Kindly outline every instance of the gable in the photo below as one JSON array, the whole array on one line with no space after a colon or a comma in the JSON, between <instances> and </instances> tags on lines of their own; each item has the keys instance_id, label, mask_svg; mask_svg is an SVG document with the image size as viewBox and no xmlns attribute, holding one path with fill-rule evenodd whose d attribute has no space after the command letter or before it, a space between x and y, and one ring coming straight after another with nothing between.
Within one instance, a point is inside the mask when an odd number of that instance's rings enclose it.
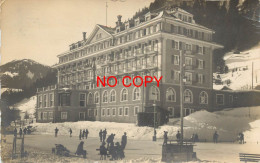
<instances>
[{"instance_id":1,"label":"gable","mask_svg":"<svg viewBox=\"0 0 260 163\"><path fill-rule=\"evenodd\" d=\"M111 37L111 34L110 34L103 29L98 26L97 25L91 34L89 40L88 38L88 43L93 43L103 39Z\"/></svg>"}]
</instances>

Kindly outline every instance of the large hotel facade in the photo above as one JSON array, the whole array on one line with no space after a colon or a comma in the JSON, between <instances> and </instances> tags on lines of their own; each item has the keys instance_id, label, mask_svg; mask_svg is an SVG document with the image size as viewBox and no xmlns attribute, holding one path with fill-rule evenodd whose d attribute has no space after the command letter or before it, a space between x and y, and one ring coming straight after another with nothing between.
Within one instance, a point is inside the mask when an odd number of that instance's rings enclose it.
<instances>
[{"instance_id":1,"label":"large hotel facade","mask_svg":"<svg viewBox=\"0 0 260 163\"><path fill-rule=\"evenodd\" d=\"M58 81L57 85L44 88L38 89L37 94L37 122L55 122L88 120L92 120L135 123L137 120L137 112L147 112L155 103L157 110L168 110L171 117L178 117L180 113L180 56L182 56L183 66L185 79L183 92L184 108L184 115L188 115L198 110L204 109L212 111L219 106L233 105L233 95L226 93L217 93L213 91L213 79L212 75L213 55L214 50L223 47L212 41L213 30L204 27L195 23L193 15L179 8L174 8L155 13L148 12L143 16L137 18L126 22L121 22L121 16L118 16L115 29L97 24L88 38L83 32L83 40L77 42L70 45L70 49L62 54L58 55L59 63L53 66L58 70ZM159 88L155 80L146 86L137 87L133 86L127 87L123 86L122 79L125 75L132 77L139 76L143 77L150 76L162 77ZM117 86L113 87L97 87L97 76L104 77L115 76L118 80ZM131 80L124 80L127 84L134 82ZM137 84L141 80L136 80ZM111 80L110 83L115 82Z\"/></svg>"}]
</instances>

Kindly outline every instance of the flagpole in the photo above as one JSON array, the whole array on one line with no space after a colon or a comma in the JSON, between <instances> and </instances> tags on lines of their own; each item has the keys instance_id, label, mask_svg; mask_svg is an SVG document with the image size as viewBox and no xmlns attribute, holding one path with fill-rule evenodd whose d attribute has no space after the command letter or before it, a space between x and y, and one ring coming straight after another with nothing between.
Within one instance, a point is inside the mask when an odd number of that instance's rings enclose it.
<instances>
[{"instance_id":1,"label":"flagpole","mask_svg":"<svg viewBox=\"0 0 260 163\"><path fill-rule=\"evenodd\" d=\"M180 83L180 113L181 129L181 135L180 140L181 138L180 142L182 146L183 144L183 55L182 57L183 53L182 55L183 51L181 49L180 51L180 78L181 76Z\"/></svg>"}]
</instances>

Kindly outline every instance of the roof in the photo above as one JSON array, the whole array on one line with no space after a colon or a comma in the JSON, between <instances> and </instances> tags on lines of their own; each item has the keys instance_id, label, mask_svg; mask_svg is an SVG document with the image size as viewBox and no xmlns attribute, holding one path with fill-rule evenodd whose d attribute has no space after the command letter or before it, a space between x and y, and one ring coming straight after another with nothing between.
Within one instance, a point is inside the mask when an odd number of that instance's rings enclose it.
<instances>
[{"instance_id":1,"label":"roof","mask_svg":"<svg viewBox=\"0 0 260 163\"><path fill-rule=\"evenodd\" d=\"M97 24L98 26L107 32L111 34L114 34L115 28L108 27L103 25Z\"/></svg>"}]
</instances>

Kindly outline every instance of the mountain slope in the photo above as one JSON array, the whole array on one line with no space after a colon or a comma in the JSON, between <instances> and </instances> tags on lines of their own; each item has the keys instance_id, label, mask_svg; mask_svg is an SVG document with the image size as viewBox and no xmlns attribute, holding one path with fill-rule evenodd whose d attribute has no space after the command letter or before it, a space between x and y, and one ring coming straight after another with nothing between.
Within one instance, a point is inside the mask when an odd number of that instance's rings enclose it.
<instances>
[{"instance_id":1,"label":"mountain slope","mask_svg":"<svg viewBox=\"0 0 260 163\"><path fill-rule=\"evenodd\" d=\"M22 59L24 60L15 60L7 63L1 66L0 67L0 74L2 74L1 79L3 89L4 88L11 88L22 89L26 87L30 87L37 79L40 79L46 76L49 72L53 71L51 67L43 65L32 60L26 59Z\"/></svg>"}]
</instances>

